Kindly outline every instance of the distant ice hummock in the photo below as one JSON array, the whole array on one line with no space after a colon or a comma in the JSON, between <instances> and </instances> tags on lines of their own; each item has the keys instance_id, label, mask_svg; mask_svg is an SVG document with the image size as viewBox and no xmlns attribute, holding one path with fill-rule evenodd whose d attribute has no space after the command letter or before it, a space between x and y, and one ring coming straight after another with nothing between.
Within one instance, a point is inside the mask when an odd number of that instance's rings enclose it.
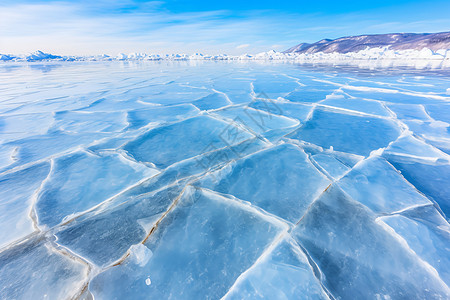
<instances>
[{"instance_id":1,"label":"distant ice hummock","mask_svg":"<svg viewBox=\"0 0 450 300\"><path fill-rule=\"evenodd\" d=\"M333 52L328 53L322 52L309 53L291 52L278 52L273 50L256 54L246 54L235 56L223 54L217 55L208 55L197 53L191 55L187 54L168 54L164 55L141 53L133 53L127 54L121 53L115 56L110 56L105 54L94 56L61 56L37 51L27 55L0 54L0 61L28 62L45 61L153 61L164 60L171 61L204 60L239 60L243 61L258 60L289 61L301 63L348 63L354 61L384 61L411 62L419 60L432 62L441 67L446 67L450 66L450 49L442 49L435 51L425 48L418 50L395 50L388 46L384 47L368 48L354 52L349 52L345 53Z\"/></svg>"}]
</instances>

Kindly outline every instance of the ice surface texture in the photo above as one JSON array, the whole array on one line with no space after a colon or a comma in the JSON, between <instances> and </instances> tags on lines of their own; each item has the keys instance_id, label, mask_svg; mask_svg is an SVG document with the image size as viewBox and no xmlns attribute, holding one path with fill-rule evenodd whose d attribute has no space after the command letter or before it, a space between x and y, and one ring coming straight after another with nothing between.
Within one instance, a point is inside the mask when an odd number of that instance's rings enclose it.
<instances>
[{"instance_id":1,"label":"ice surface texture","mask_svg":"<svg viewBox=\"0 0 450 300\"><path fill-rule=\"evenodd\" d=\"M0 67L0 299L244 299L450 299L450 224L450 183L449 76L445 73L405 70L357 72L350 68L341 69L252 62L138 62L35 63L28 65L11 62Z\"/></svg>"}]
</instances>

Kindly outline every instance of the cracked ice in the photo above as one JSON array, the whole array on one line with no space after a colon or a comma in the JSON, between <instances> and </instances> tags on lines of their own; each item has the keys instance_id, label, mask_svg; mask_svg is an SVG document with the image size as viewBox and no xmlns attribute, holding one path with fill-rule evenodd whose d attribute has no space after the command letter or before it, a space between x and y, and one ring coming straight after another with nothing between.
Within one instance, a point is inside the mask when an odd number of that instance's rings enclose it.
<instances>
[{"instance_id":1,"label":"cracked ice","mask_svg":"<svg viewBox=\"0 0 450 300\"><path fill-rule=\"evenodd\" d=\"M13 63L0 66L0 299L69 299L73 298L120 299L448 299L450 295L450 225L450 104L448 71L386 70L356 71L351 68L313 68L293 64L242 62L97 62L29 64Z\"/></svg>"}]
</instances>

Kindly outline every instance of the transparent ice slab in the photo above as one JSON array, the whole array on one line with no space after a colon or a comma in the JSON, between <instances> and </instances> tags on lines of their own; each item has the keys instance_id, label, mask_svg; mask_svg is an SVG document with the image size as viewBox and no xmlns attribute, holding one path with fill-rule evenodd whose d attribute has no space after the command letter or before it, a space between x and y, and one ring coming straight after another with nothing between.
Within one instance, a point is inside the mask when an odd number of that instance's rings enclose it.
<instances>
[{"instance_id":1,"label":"transparent ice slab","mask_svg":"<svg viewBox=\"0 0 450 300\"><path fill-rule=\"evenodd\" d=\"M430 117L425 110L423 105L401 104L389 104L388 106L396 115L398 119L405 120L430 120Z\"/></svg>"},{"instance_id":2,"label":"transparent ice slab","mask_svg":"<svg viewBox=\"0 0 450 300\"><path fill-rule=\"evenodd\" d=\"M400 133L400 129L393 121L385 119L358 116L331 112L320 108L314 110L312 118L296 131L288 136L289 137L313 143L326 148L333 147L334 150L367 156L373 151L386 146L391 142L397 139Z\"/></svg>"},{"instance_id":3,"label":"transparent ice slab","mask_svg":"<svg viewBox=\"0 0 450 300\"><path fill-rule=\"evenodd\" d=\"M286 238L269 253L261 257L259 261L251 268L240 276L234 285L225 296L224 299L330 299L328 295L324 290L320 282L315 276L306 256L292 238Z\"/></svg>"},{"instance_id":4,"label":"transparent ice slab","mask_svg":"<svg viewBox=\"0 0 450 300\"><path fill-rule=\"evenodd\" d=\"M202 110L206 110L217 109L233 104L229 99L226 94L216 92L209 95L193 102L191 103L194 105L199 109Z\"/></svg>"},{"instance_id":5,"label":"transparent ice slab","mask_svg":"<svg viewBox=\"0 0 450 300\"><path fill-rule=\"evenodd\" d=\"M143 249L137 253L144 253L148 255L138 255L132 254L122 263L100 274L91 281L89 289L96 299L104 299L130 297L135 298L195 299L206 298L219 298L225 295L239 275L253 264L262 253L286 227L280 222L261 215L255 210L239 203L210 192L190 188L185 191L178 205L158 226L143 245L148 249Z\"/></svg>"},{"instance_id":6,"label":"transparent ice slab","mask_svg":"<svg viewBox=\"0 0 450 300\"><path fill-rule=\"evenodd\" d=\"M388 111L380 102L376 101L370 101L361 99L343 98L330 98L323 101L319 104L328 106L360 112L367 114L381 116L385 117L389 117L390 115Z\"/></svg>"},{"instance_id":7,"label":"transparent ice slab","mask_svg":"<svg viewBox=\"0 0 450 300\"><path fill-rule=\"evenodd\" d=\"M5 299L59 299L75 297L81 293L83 287L86 283L87 276L89 270L87 265L79 260L74 259L68 253L61 250L57 250L41 236L37 236L15 247L4 251L0 253L0 277L2 283L0 287L0 298Z\"/></svg>"},{"instance_id":8,"label":"transparent ice slab","mask_svg":"<svg viewBox=\"0 0 450 300\"><path fill-rule=\"evenodd\" d=\"M320 153L312 156L311 159L319 165L323 170L325 172L331 177L335 179L339 179L341 177L347 172L350 170L349 166L344 163L340 160L334 156L329 154Z\"/></svg>"},{"instance_id":9,"label":"transparent ice slab","mask_svg":"<svg viewBox=\"0 0 450 300\"><path fill-rule=\"evenodd\" d=\"M402 136L394 142L389 145L383 153L384 156L400 156L407 157L412 160L428 160L435 161L440 159L443 160L447 160L450 158L438 149L415 137L410 135L405 135L407 136Z\"/></svg>"},{"instance_id":10,"label":"transparent ice slab","mask_svg":"<svg viewBox=\"0 0 450 300\"><path fill-rule=\"evenodd\" d=\"M236 74L235 77L228 76L224 77L215 78L212 84L213 88L218 91L226 94L228 98L235 104L245 104L250 102L253 100L252 93L252 84L253 78L246 78L248 77L241 74Z\"/></svg>"},{"instance_id":11,"label":"transparent ice slab","mask_svg":"<svg viewBox=\"0 0 450 300\"><path fill-rule=\"evenodd\" d=\"M401 172L404 177L420 191L428 197L436 202L442 210L448 220L450 214L450 185L447 183L450 182L450 163L447 161L432 162L428 161L415 161L404 159L400 157L389 156L387 159L395 168Z\"/></svg>"},{"instance_id":12,"label":"transparent ice slab","mask_svg":"<svg viewBox=\"0 0 450 300\"><path fill-rule=\"evenodd\" d=\"M270 131L275 131L278 129L293 128L300 124L297 120L278 115L272 114L270 111L254 109L250 107L234 107L232 108L228 108L221 110L215 111L214 114L227 119L230 121L235 122L239 124L253 132L257 134L261 134Z\"/></svg>"},{"instance_id":13,"label":"transparent ice slab","mask_svg":"<svg viewBox=\"0 0 450 300\"><path fill-rule=\"evenodd\" d=\"M189 103L206 96L211 92L208 89L176 83L177 82L170 82L163 85L154 85L146 87L140 88L131 89L127 91L124 95L127 99L138 99L145 103L151 103L156 104L169 105L185 103Z\"/></svg>"},{"instance_id":14,"label":"transparent ice slab","mask_svg":"<svg viewBox=\"0 0 450 300\"><path fill-rule=\"evenodd\" d=\"M302 88L294 91L283 97L293 102L306 103L315 103L320 101L325 100L328 95L332 94L334 89L327 90L319 89L310 89Z\"/></svg>"},{"instance_id":15,"label":"transparent ice slab","mask_svg":"<svg viewBox=\"0 0 450 300\"><path fill-rule=\"evenodd\" d=\"M299 83L294 79L286 76L282 76L274 74L258 74L257 78L253 83L254 91L256 95L263 95L267 96L272 99L285 96L299 87Z\"/></svg>"},{"instance_id":16,"label":"transparent ice slab","mask_svg":"<svg viewBox=\"0 0 450 300\"><path fill-rule=\"evenodd\" d=\"M68 218L91 208L146 177L150 177L158 173L158 171L128 160L120 155L105 153L101 155L97 155L84 151L80 151L54 160L52 171L42 188L36 200L36 210L38 221L41 226L53 227Z\"/></svg>"},{"instance_id":17,"label":"transparent ice slab","mask_svg":"<svg viewBox=\"0 0 450 300\"><path fill-rule=\"evenodd\" d=\"M200 181L200 185L221 193L229 194L258 206L266 211L291 222L296 223L303 215L312 201L329 185L330 181L311 164L305 152L293 145L283 144L243 158L231 164Z\"/></svg>"},{"instance_id":18,"label":"transparent ice slab","mask_svg":"<svg viewBox=\"0 0 450 300\"><path fill-rule=\"evenodd\" d=\"M135 196L124 197L121 205L111 207L88 214L87 216L74 221L61 228L56 234L58 244L62 245L93 263L100 266L107 266L118 260L127 253L128 249L133 245L142 242L150 232L152 228L182 191L183 186L179 185L175 185L171 187Z\"/></svg>"},{"instance_id":19,"label":"transparent ice slab","mask_svg":"<svg viewBox=\"0 0 450 300\"><path fill-rule=\"evenodd\" d=\"M426 214L426 216L413 215L409 217L401 215L388 216L381 219L406 241L409 247L422 259L428 263L436 270L442 280L446 283L450 283L450 273L447 267L450 263L447 246L450 238L450 226L431 205L427 210L423 210ZM434 214L440 221L438 226L434 226L427 220L429 216Z\"/></svg>"},{"instance_id":20,"label":"transparent ice slab","mask_svg":"<svg viewBox=\"0 0 450 300\"><path fill-rule=\"evenodd\" d=\"M286 116L295 119L299 120L301 122L305 121L313 108L312 106L298 103L294 103L282 101L279 101L258 99L253 101L248 106L270 114Z\"/></svg>"},{"instance_id":21,"label":"transparent ice slab","mask_svg":"<svg viewBox=\"0 0 450 300\"><path fill-rule=\"evenodd\" d=\"M304 247L323 273L325 285L335 297L345 299L389 297L393 298L413 298L440 299L449 297L449 288L436 273L420 260L416 254L406 245L388 230L383 222L378 220L369 210L348 197L337 187L333 186L326 191L311 207L308 212L293 232L294 238Z\"/></svg>"},{"instance_id":22,"label":"transparent ice slab","mask_svg":"<svg viewBox=\"0 0 450 300\"><path fill-rule=\"evenodd\" d=\"M385 91L379 91L368 89L363 88L356 90L352 87L348 88L344 86L345 92L352 96L360 98L364 98L383 101L388 103L409 104L431 104L442 103L442 101L434 98L432 94L429 95L432 97L427 97L428 95L419 94L411 93L403 93L396 89L385 89Z\"/></svg>"},{"instance_id":23,"label":"transparent ice slab","mask_svg":"<svg viewBox=\"0 0 450 300\"><path fill-rule=\"evenodd\" d=\"M433 204L429 200L416 190L416 188L404 179L395 168L382 158L376 156L367 159L358 164L347 174L339 180L338 185L349 195L378 214L385 214L397 212L417 206L429 205Z\"/></svg>"},{"instance_id":24,"label":"transparent ice slab","mask_svg":"<svg viewBox=\"0 0 450 300\"><path fill-rule=\"evenodd\" d=\"M435 120L445 122L450 124L450 106L447 102L444 106L443 104L439 105L435 104L425 105L425 109L430 116Z\"/></svg>"},{"instance_id":25,"label":"transparent ice slab","mask_svg":"<svg viewBox=\"0 0 450 300\"><path fill-rule=\"evenodd\" d=\"M421 120L407 120L403 122L408 126L409 130L420 136L425 139L439 139L450 140L450 127L448 123L440 121L430 120L423 121Z\"/></svg>"},{"instance_id":26,"label":"transparent ice slab","mask_svg":"<svg viewBox=\"0 0 450 300\"><path fill-rule=\"evenodd\" d=\"M5 146L16 148L14 155L15 160L13 164L9 165L6 169L10 169L13 167L42 160L54 155L60 154L89 144L102 139L108 136L108 133L67 133L56 131L43 135L39 135L10 142L5 144Z\"/></svg>"},{"instance_id":27,"label":"transparent ice slab","mask_svg":"<svg viewBox=\"0 0 450 300\"><path fill-rule=\"evenodd\" d=\"M448 138L443 139L439 137L434 137L427 136L425 139L427 143L435 147L449 155L450 155L450 139Z\"/></svg>"},{"instance_id":28,"label":"transparent ice slab","mask_svg":"<svg viewBox=\"0 0 450 300\"><path fill-rule=\"evenodd\" d=\"M110 96L108 97L104 97L95 101L91 104L77 111L96 112L108 112L127 111L141 109L147 109L152 107L155 105L150 105L139 101L135 99L130 100L126 100L120 101L120 98L115 100L115 97Z\"/></svg>"},{"instance_id":29,"label":"transparent ice slab","mask_svg":"<svg viewBox=\"0 0 450 300\"><path fill-rule=\"evenodd\" d=\"M200 116L177 123L152 129L135 140L126 144L124 148L132 157L138 161L154 163L158 168L164 168L178 161L185 159L207 152L234 145L247 139L254 137L252 134L233 125L207 116ZM183 151L178 150L183 149Z\"/></svg>"},{"instance_id":30,"label":"transparent ice slab","mask_svg":"<svg viewBox=\"0 0 450 300\"><path fill-rule=\"evenodd\" d=\"M172 122L188 118L196 115L200 112L196 107L191 104L183 104L179 105L170 106L162 107L156 107L129 111L127 119L130 129L136 129L147 125L151 123L156 124L168 122Z\"/></svg>"},{"instance_id":31,"label":"transparent ice slab","mask_svg":"<svg viewBox=\"0 0 450 300\"><path fill-rule=\"evenodd\" d=\"M22 170L6 174L0 175L0 226L2 233L0 236L0 249L12 242L21 238L35 231L32 218L31 219L32 210L35 194L40 187L42 183L48 175L50 171L50 163L41 163Z\"/></svg>"}]
</instances>

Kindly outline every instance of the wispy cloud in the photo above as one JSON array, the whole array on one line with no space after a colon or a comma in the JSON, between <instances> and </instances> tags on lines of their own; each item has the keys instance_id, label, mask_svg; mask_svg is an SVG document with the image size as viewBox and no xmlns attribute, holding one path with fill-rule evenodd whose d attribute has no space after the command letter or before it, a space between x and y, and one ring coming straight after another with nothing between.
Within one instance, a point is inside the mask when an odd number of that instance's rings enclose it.
<instances>
[{"instance_id":1,"label":"wispy cloud","mask_svg":"<svg viewBox=\"0 0 450 300\"><path fill-rule=\"evenodd\" d=\"M244 49L249 47L251 45L249 44L243 44L239 45L235 48L238 49Z\"/></svg>"},{"instance_id":2,"label":"wispy cloud","mask_svg":"<svg viewBox=\"0 0 450 300\"><path fill-rule=\"evenodd\" d=\"M450 20L446 18L429 18L406 20L365 13L337 14L332 17L321 14L302 14L290 11L255 10L239 12L224 10L217 10L194 12L188 11L175 13L165 8L165 3L160 1L147 2L130 0L111 1L113 0L66 2L13 2L0 0L0 53L26 53L37 49L64 54L91 54L127 52L165 53L186 52L194 52L239 54L244 52L257 52L271 49L282 50L303 41L310 42L324 38L333 38L350 34L376 33L382 31L411 31L437 31L450 28Z\"/></svg>"},{"instance_id":3,"label":"wispy cloud","mask_svg":"<svg viewBox=\"0 0 450 300\"><path fill-rule=\"evenodd\" d=\"M139 12L116 14L112 13L91 15L86 13L85 8L78 5L67 3L52 3L48 4L23 4L4 6L0 8L0 52L32 51L38 48L45 50L59 51L64 54L92 54L100 51L115 52L143 51L150 52L165 52L169 49L175 52L188 50L193 51L200 49L207 51L218 51L221 45L229 44L228 49L235 49L235 45L243 41L259 38L258 30L260 23L258 19L230 18L230 12L218 11L176 14L151 8Z\"/></svg>"}]
</instances>

